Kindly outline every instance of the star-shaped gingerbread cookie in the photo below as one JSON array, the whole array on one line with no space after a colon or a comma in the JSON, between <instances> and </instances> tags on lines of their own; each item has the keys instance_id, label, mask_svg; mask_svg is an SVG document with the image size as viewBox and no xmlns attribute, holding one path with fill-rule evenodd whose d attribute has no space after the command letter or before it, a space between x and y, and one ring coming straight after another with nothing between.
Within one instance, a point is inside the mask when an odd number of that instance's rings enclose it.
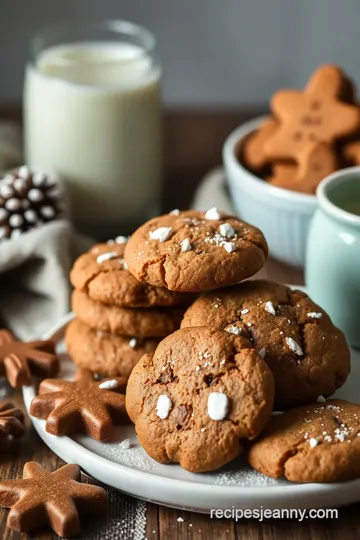
<instances>
[{"instance_id":1,"label":"star-shaped gingerbread cookie","mask_svg":"<svg viewBox=\"0 0 360 540\"><path fill-rule=\"evenodd\" d=\"M7 527L20 532L30 532L48 524L60 536L72 536L80 531L79 514L97 514L105 512L107 508L107 499L105 490L98 486L80 483L80 469L78 465L66 465L51 473L47 471L39 464L35 462L29 462L24 465L23 479L7 480L0 482L0 506L11 508L7 520Z\"/></svg>"},{"instance_id":2,"label":"star-shaped gingerbread cookie","mask_svg":"<svg viewBox=\"0 0 360 540\"><path fill-rule=\"evenodd\" d=\"M9 331L5 330L0 330L0 376L5 376L12 387L19 387L23 385L29 385L31 382L31 375L34 375L43 377L56 375L59 370L59 362L55 350L55 344L51 341L40 341L25 342L17 341Z\"/></svg>"},{"instance_id":3,"label":"star-shaped gingerbread cookie","mask_svg":"<svg viewBox=\"0 0 360 540\"><path fill-rule=\"evenodd\" d=\"M344 75L338 67L331 65L323 65L314 73L304 91L292 90L281 90L274 95L271 105L273 114L279 122L279 127L265 144L266 154L270 160L279 159L295 159L306 143L319 141L330 144L339 139L357 131L360 127L360 107L341 101L344 85Z\"/></svg>"},{"instance_id":4,"label":"star-shaped gingerbread cookie","mask_svg":"<svg viewBox=\"0 0 360 540\"><path fill-rule=\"evenodd\" d=\"M126 378L120 377L108 379L101 381L95 381L93 375L88 369L79 368L74 381L69 381L57 379L47 379L41 382L39 389L39 395L33 399L30 409L30 414L38 418L47 419L45 431L58 436L84 432L89 436L100 441L112 440L114 433L114 423L126 423L128 419L125 407L125 396Z\"/></svg>"},{"instance_id":5,"label":"star-shaped gingerbread cookie","mask_svg":"<svg viewBox=\"0 0 360 540\"><path fill-rule=\"evenodd\" d=\"M22 436L24 432L24 414L21 410L16 408L11 402L4 401L0 403L0 451L4 451L8 449L11 438L18 438Z\"/></svg>"}]
</instances>

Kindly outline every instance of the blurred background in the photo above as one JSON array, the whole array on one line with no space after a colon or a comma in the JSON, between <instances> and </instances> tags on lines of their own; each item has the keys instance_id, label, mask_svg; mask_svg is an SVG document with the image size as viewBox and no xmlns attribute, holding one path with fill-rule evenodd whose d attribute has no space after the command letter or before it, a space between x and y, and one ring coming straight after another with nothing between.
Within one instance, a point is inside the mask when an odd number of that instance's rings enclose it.
<instances>
[{"instance_id":1,"label":"blurred background","mask_svg":"<svg viewBox=\"0 0 360 540\"><path fill-rule=\"evenodd\" d=\"M175 2L170 0L0 0L0 69L2 74L0 88L0 106L20 103L24 66L27 56L29 39L36 30L65 19L104 18L125 18L149 27L158 37L160 54L164 69L164 99L167 106L208 108L250 106L266 106L270 95L281 86L301 87L315 66L323 62L337 62L360 83L359 38L360 4L358 0L303 0L299 2L292 0L183 0Z\"/></svg>"}]
</instances>

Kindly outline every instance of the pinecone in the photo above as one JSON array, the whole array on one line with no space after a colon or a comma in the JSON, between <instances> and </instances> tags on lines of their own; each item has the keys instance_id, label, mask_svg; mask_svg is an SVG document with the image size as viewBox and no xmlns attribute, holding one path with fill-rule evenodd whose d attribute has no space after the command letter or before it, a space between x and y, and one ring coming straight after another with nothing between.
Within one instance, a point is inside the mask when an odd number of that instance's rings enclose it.
<instances>
[{"instance_id":1,"label":"pinecone","mask_svg":"<svg viewBox=\"0 0 360 540\"><path fill-rule=\"evenodd\" d=\"M12 238L16 238L25 232L48 222L60 218L63 212L63 196L58 179L45 173L31 172L27 166L22 166L17 170L0 179L0 241Z\"/></svg>"}]
</instances>

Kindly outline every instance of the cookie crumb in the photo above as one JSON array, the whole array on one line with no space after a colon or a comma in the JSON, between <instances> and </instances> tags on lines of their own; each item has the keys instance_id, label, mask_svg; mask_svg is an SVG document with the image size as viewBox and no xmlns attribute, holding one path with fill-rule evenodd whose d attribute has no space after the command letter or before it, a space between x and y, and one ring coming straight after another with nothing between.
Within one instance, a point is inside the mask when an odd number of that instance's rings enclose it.
<instances>
[{"instance_id":1,"label":"cookie crumb","mask_svg":"<svg viewBox=\"0 0 360 540\"><path fill-rule=\"evenodd\" d=\"M161 419L166 419L168 416L172 406L172 403L170 399L166 394L163 394L159 396L156 407L156 412L157 416Z\"/></svg>"},{"instance_id":2,"label":"cookie crumb","mask_svg":"<svg viewBox=\"0 0 360 540\"><path fill-rule=\"evenodd\" d=\"M299 356L303 356L303 352L302 349L294 339L290 337L286 337L285 340L288 346L295 354Z\"/></svg>"},{"instance_id":3,"label":"cookie crumb","mask_svg":"<svg viewBox=\"0 0 360 540\"><path fill-rule=\"evenodd\" d=\"M172 227L160 227L154 231L150 231L149 235L151 240L158 240L159 242L163 242L167 240L168 240L171 235L172 231Z\"/></svg>"},{"instance_id":4,"label":"cookie crumb","mask_svg":"<svg viewBox=\"0 0 360 540\"><path fill-rule=\"evenodd\" d=\"M275 316L276 314L276 312L273 303L271 301L267 301L265 305L265 308L267 312Z\"/></svg>"},{"instance_id":5,"label":"cookie crumb","mask_svg":"<svg viewBox=\"0 0 360 540\"><path fill-rule=\"evenodd\" d=\"M220 219L220 215L216 207L213 207L206 211L205 215L205 219L210 220L218 220Z\"/></svg>"},{"instance_id":6,"label":"cookie crumb","mask_svg":"<svg viewBox=\"0 0 360 540\"><path fill-rule=\"evenodd\" d=\"M230 238L235 236L235 232L232 226L228 223L224 223L219 226L220 235L226 238Z\"/></svg>"},{"instance_id":7,"label":"cookie crumb","mask_svg":"<svg viewBox=\"0 0 360 540\"><path fill-rule=\"evenodd\" d=\"M186 238L180 243L181 247L181 251L183 252L187 252L192 250L192 246L188 238Z\"/></svg>"},{"instance_id":8,"label":"cookie crumb","mask_svg":"<svg viewBox=\"0 0 360 540\"><path fill-rule=\"evenodd\" d=\"M228 413L229 409L229 400L225 393L219 392L211 392L208 397L208 414L211 419L216 421L220 421L225 419Z\"/></svg>"},{"instance_id":9,"label":"cookie crumb","mask_svg":"<svg viewBox=\"0 0 360 540\"><path fill-rule=\"evenodd\" d=\"M130 449L131 445L131 443L130 439L125 439L120 443L119 444L119 448L125 450L126 450Z\"/></svg>"}]
</instances>

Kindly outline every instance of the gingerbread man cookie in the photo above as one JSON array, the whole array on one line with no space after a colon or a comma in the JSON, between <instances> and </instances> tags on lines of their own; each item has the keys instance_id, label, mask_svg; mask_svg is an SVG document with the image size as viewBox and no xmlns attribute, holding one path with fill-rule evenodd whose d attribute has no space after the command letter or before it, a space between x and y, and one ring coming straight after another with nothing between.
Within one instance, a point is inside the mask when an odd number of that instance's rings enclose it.
<instances>
[{"instance_id":1,"label":"gingerbread man cookie","mask_svg":"<svg viewBox=\"0 0 360 540\"><path fill-rule=\"evenodd\" d=\"M280 162L273 164L273 174L267 179L269 183L275 186L307 194L314 194L320 182L327 176L339 168L339 163L335 152L327 143L319 142L308 142L299 153L297 160L297 164Z\"/></svg>"},{"instance_id":2,"label":"gingerbread man cookie","mask_svg":"<svg viewBox=\"0 0 360 540\"><path fill-rule=\"evenodd\" d=\"M273 416L258 440L254 443L249 452L248 458L250 465L263 474L276 478L283 477L295 482L331 482L348 480L360 477L360 405L340 400L333 399L326 401L320 397L319 402L310 404L288 411L281 415Z\"/></svg>"},{"instance_id":3,"label":"gingerbread man cookie","mask_svg":"<svg viewBox=\"0 0 360 540\"><path fill-rule=\"evenodd\" d=\"M179 330L161 342L153 355L146 354L134 369L129 379L126 395L127 412L134 423L140 443L151 457L161 463L178 462L185 469L194 472L203 472L217 469L241 454L244 440L256 438L270 417L273 403L274 382L271 373L263 361L246 339L212 327L198 327Z\"/></svg>"},{"instance_id":4,"label":"gingerbread man cookie","mask_svg":"<svg viewBox=\"0 0 360 540\"><path fill-rule=\"evenodd\" d=\"M338 67L331 65L323 65L316 70L304 91L290 90L280 90L274 96L271 103L272 111L279 123L279 127L265 145L266 153L270 160L283 159L296 159L306 143L310 141L319 141L331 144L335 141L355 132L360 128L360 108L341 101L341 96L344 89L344 74Z\"/></svg>"},{"instance_id":5,"label":"gingerbread man cookie","mask_svg":"<svg viewBox=\"0 0 360 540\"><path fill-rule=\"evenodd\" d=\"M270 118L265 120L258 130L251 134L245 142L242 154L242 159L247 167L256 172L261 170L268 162L268 157L265 151L265 145L266 143L274 133L277 127L277 123L274 119Z\"/></svg>"},{"instance_id":6,"label":"gingerbread man cookie","mask_svg":"<svg viewBox=\"0 0 360 540\"><path fill-rule=\"evenodd\" d=\"M204 213L194 210L168 214L152 219L143 225L133 234L126 247L125 256L129 269L138 280L159 287L165 287L172 291L195 292L214 289L235 283L251 276L261 269L265 262L268 254L267 244L260 230L242 221L236 217L228 215L213 208Z\"/></svg>"}]
</instances>

